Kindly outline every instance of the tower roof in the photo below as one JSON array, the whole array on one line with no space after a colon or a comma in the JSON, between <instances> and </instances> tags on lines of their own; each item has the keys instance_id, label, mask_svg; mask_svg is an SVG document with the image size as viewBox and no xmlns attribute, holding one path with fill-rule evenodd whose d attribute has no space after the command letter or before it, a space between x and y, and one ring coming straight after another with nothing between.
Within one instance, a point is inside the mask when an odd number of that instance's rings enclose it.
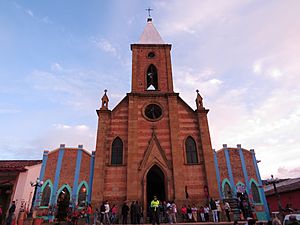
<instances>
[{"instance_id":1,"label":"tower roof","mask_svg":"<svg viewBox=\"0 0 300 225\"><path fill-rule=\"evenodd\" d=\"M154 26L152 22L152 18L148 18L147 23L142 34L138 43L139 44L165 44L161 37L159 33Z\"/></svg>"}]
</instances>

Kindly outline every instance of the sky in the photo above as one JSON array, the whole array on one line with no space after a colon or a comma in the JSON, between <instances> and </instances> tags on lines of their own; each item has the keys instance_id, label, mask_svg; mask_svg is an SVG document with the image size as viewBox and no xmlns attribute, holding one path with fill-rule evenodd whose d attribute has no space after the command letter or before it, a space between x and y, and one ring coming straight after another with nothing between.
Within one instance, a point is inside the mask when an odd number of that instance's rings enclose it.
<instances>
[{"instance_id":1,"label":"sky","mask_svg":"<svg viewBox=\"0 0 300 225\"><path fill-rule=\"evenodd\" d=\"M58 0L32 1L0 1L0 125L0 159L41 159L44 150L53 150L63 143L68 147L76 147L81 143L89 152L95 149L97 122L96 110L100 107L104 89L108 90L109 106L111 110L131 89L131 57L130 44L137 43L146 24L147 13L146 8L153 8L152 15L154 24L165 42L172 44L172 66L175 91L195 110L196 88L200 91L205 107L210 109L208 117L213 148L217 150L222 148L222 143L234 148L239 143L246 149L255 149L262 178L268 178L272 173L277 178L300 177L300 47L300 0L272 1L250 0L184 0L132 0L124 1L118 0L62 1Z\"/></svg>"}]
</instances>

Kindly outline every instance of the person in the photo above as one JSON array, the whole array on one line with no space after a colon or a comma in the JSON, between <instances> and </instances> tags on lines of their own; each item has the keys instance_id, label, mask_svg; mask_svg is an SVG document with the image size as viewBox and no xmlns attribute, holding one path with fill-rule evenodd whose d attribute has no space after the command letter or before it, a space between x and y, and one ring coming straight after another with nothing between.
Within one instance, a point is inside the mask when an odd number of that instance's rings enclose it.
<instances>
[{"instance_id":1,"label":"person","mask_svg":"<svg viewBox=\"0 0 300 225\"><path fill-rule=\"evenodd\" d=\"M160 224L159 217L159 207L160 203L156 196L154 196L154 198L151 202L150 206L152 213L152 224L154 225L156 222L156 224Z\"/></svg>"},{"instance_id":2,"label":"person","mask_svg":"<svg viewBox=\"0 0 300 225\"><path fill-rule=\"evenodd\" d=\"M204 208L202 205L199 210L201 221L201 222L205 222L204 209Z\"/></svg>"},{"instance_id":3,"label":"person","mask_svg":"<svg viewBox=\"0 0 300 225\"><path fill-rule=\"evenodd\" d=\"M116 205L114 204L111 209L111 224L115 224L117 219L117 215L118 209Z\"/></svg>"},{"instance_id":4,"label":"person","mask_svg":"<svg viewBox=\"0 0 300 225\"><path fill-rule=\"evenodd\" d=\"M192 222L192 210L190 205L188 205L187 208L188 222Z\"/></svg>"},{"instance_id":5,"label":"person","mask_svg":"<svg viewBox=\"0 0 300 225\"><path fill-rule=\"evenodd\" d=\"M177 223L177 207L174 201L173 201L171 205L172 210L171 213L172 222L175 223Z\"/></svg>"},{"instance_id":6,"label":"person","mask_svg":"<svg viewBox=\"0 0 300 225\"><path fill-rule=\"evenodd\" d=\"M6 225L11 225L13 216L16 208L15 201L12 201L12 204L9 209L8 216L6 221Z\"/></svg>"},{"instance_id":7,"label":"person","mask_svg":"<svg viewBox=\"0 0 300 225\"><path fill-rule=\"evenodd\" d=\"M110 217L109 219L110 207L108 201L105 201L104 207L105 206L104 221L105 223L110 224Z\"/></svg>"},{"instance_id":8,"label":"person","mask_svg":"<svg viewBox=\"0 0 300 225\"><path fill-rule=\"evenodd\" d=\"M209 220L209 207L210 206L206 205L205 204L204 211L205 222L208 222Z\"/></svg>"},{"instance_id":9,"label":"person","mask_svg":"<svg viewBox=\"0 0 300 225\"><path fill-rule=\"evenodd\" d=\"M167 214L167 205L166 201L163 201L161 208L161 221L162 223L166 223L168 221Z\"/></svg>"},{"instance_id":10,"label":"person","mask_svg":"<svg viewBox=\"0 0 300 225\"><path fill-rule=\"evenodd\" d=\"M170 202L168 200L167 205L167 213L168 221L166 221L170 224L174 223L172 221L172 213L173 209L172 211L172 206Z\"/></svg>"},{"instance_id":11,"label":"person","mask_svg":"<svg viewBox=\"0 0 300 225\"><path fill-rule=\"evenodd\" d=\"M86 224L90 225L90 218L92 213L92 209L91 204L88 204L87 208L86 206L86 211L85 220Z\"/></svg>"},{"instance_id":12,"label":"person","mask_svg":"<svg viewBox=\"0 0 300 225\"><path fill-rule=\"evenodd\" d=\"M100 207L100 224L103 225L101 224L105 223L105 209L106 211L105 206L105 202L103 201Z\"/></svg>"},{"instance_id":13,"label":"person","mask_svg":"<svg viewBox=\"0 0 300 225\"><path fill-rule=\"evenodd\" d=\"M99 223L98 216L99 218L99 210L97 207L95 211L94 210L93 218L94 222L93 225L97 225L95 224Z\"/></svg>"},{"instance_id":14,"label":"person","mask_svg":"<svg viewBox=\"0 0 300 225\"><path fill-rule=\"evenodd\" d=\"M78 208L77 205L72 214L71 221L72 225L77 225L78 224L79 214Z\"/></svg>"},{"instance_id":15,"label":"person","mask_svg":"<svg viewBox=\"0 0 300 225\"><path fill-rule=\"evenodd\" d=\"M193 222L197 222L197 212L198 210L196 206L195 205L194 203L191 209L192 210L192 214Z\"/></svg>"},{"instance_id":16,"label":"person","mask_svg":"<svg viewBox=\"0 0 300 225\"><path fill-rule=\"evenodd\" d=\"M229 203L225 201L224 207L226 215L228 222L231 222L230 215L231 208L230 207Z\"/></svg>"},{"instance_id":17,"label":"person","mask_svg":"<svg viewBox=\"0 0 300 225\"><path fill-rule=\"evenodd\" d=\"M221 218L220 218L222 210L220 204L219 200L215 201L216 202L217 210L218 223L219 222L221 221Z\"/></svg>"},{"instance_id":18,"label":"person","mask_svg":"<svg viewBox=\"0 0 300 225\"><path fill-rule=\"evenodd\" d=\"M187 222L187 208L185 204L184 204L181 209L182 218L183 222Z\"/></svg>"},{"instance_id":19,"label":"person","mask_svg":"<svg viewBox=\"0 0 300 225\"><path fill-rule=\"evenodd\" d=\"M140 205L138 201L136 201L134 206L135 212L135 220L136 224L140 224L141 217L142 211L141 205Z\"/></svg>"},{"instance_id":20,"label":"person","mask_svg":"<svg viewBox=\"0 0 300 225\"><path fill-rule=\"evenodd\" d=\"M129 208L126 202L124 202L121 210L122 218L122 224L127 224L127 220L129 209Z\"/></svg>"},{"instance_id":21,"label":"person","mask_svg":"<svg viewBox=\"0 0 300 225\"><path fill-rule=\"evenodd\" d=\"M132 201L131 205L130 206L130 220L131 224L136 224L135 217L136 219L135 205L135 201Z\"/></svg>"},{"instance_id":22,"label":"person","mask_svg":"<svg viewBox=\"0 0 300 225\"><path fill-rule=\"evenodd\" d=\"M277 216L277 213L273 213L273 216L272 225L281 225L281 222Z\"/></svg>"},{"instance_id":23,"label":"person","mask_svg":"<svg viewBox=\"0 0 300 225\"><path fill-rule=\"evenodd\" d=\"M218 222L217 209L216 203L213 199L212 197L210 200L210 201L209 205L212 212L213 220L214 222Z\"/></svg>"}]
</instances>

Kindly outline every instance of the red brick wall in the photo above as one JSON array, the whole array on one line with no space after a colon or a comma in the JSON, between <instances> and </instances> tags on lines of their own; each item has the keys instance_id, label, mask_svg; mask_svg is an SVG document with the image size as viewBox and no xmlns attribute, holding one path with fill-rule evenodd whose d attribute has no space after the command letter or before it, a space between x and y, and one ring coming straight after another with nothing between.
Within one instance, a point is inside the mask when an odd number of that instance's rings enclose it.
<instances>
[{"instance_id":1,"label":"red brick wall","mask_svg":"<svg viewBox=\"0 0 300 225\"><path fill-rule=\"evenodd\" d=\"M158 45L154 46L154 45L149 46L141 45L132 45L132 92L145 92L147 84L146 83L146 76L147 70L150 64L153 64L158 70L158 87L159 91L164 92L173 92L173 86L171 66L171 58L170 53L171 45ZM151 59L148 59L147 56L149 52L155 52L155 57Z\"/></svg>"},{"instance_id":2,"label":"red brick wall","mask_svg":"<svg viewBox=\"0 0 300 225\"><path fill-rule=\"evenodd\" d=\"M220 180L221 184L220 184L221 186L223 181L226 177L229 181L228 171L226 162L225 153L224 149L220 149L222 150L217 151L217 156L219 169L220 175ZM222 189L222 186L221 187Z\"/></svg>"},{"instance_id":3,"label":"red brick wall","mask_svg":"<svg viewBox=\"0 0 300 225\"><path fill-rule=\"evenodd\" d=\"M110 126L110 133L108 133L106 141L107 142L105 150L105 160L106 168L105 166L104 189L103 193L105 198L102 200L108 199L111 201L122 201L126 199L126 176L127 178L126 169L127 160L128 144L127 138L128 136L127 132L128 130L128 102L126 98L118 104L116 108L112 111L111 115ZM120 137L123 143L123 166L110 166L111 160L111 149L112 143L116 137Z\"/></svg>"},{"instance_id":4,"label":"red brick wall","mask_svg":"<svg viewBox=\"0 0 300 225\"><path fill-rule=\"evenodd\" d=\"M239 153L239 149L235 148L228 148L228 149L230 160L231 167L233 175L234 183L235 185L239 182L246 184L245 181L242 166L242 164Z\"/></svg>"},{"instance_id":5,"label":"red brick wall","mask_svg":"<svg viewBox=\"0 0 300 225\"><path fill-rule=\"evenodd\" d=\"M90 173L90 169L91 155L88 153L84 151L82 152L82 156L80 170L78 184L79 185L82 181L86 181L89 185ZM75 173L75 169L74 167L74 171ZM89 188L90 190L90 187Z\"/></svg>"},{"instance_id":6,"label":"red brick wall","mask_svg":"<svg viewBox=\"0 0 300 225\"><path fill-rule=\"evenodd\" d=\"M253 163L252 154L250 151L243 149L243 152L246 165L246 168L248 175L249 182L252 177L257 183L258 181L258 179L256 175L256 171Z\"/></svg>"},{"instance_id":7,"label":"red brick wall","mask_svg":"<svg viewBox=\"0 0 300 225\"><path fill-rule=\"evenodd\" d=\"M206 184L206 178L205 169L203 163L204 162L202 149L202 145L199 132L197 116L195 112L184 103L181 101L178 102L179 110L178 114L179 120L179 128L180 132L179 141L179 148L181 149L182 153L181 157L185 158L185 163L186 164L182 165L184 173L184 177L182 181L188 188L188 192L191 198L191 199L199 201L200 200L205 200L204 191L204 187ZM190 136L195 140L197 148L199 165L187 165L186 162L185 141L188 136Z\"/></svg>"},{"instance_id":8,"label":"red brick wall","mask_svg":"<svg viewBox=\"0 0 300 225\"><path fill-rule=\"evenodd\" d=\"M63 156L62 163L59 180L58 189L63 185L68 184L72 189L73 185L76 166L77 154L78 150L73 148L65 148L64 154ZM44 181L50 179L53 185L54 182L56 169L57 159L58 161L59 150L54 150L53 152L49 152L45 172ZM80 175L78 185L81 181L85 180L89 184L90 164L91 155L90 155L84 151L83 151L82 155Z\"/></svg>"},{"instance_id":9,"label":"red brick wall","mask_svg":"<svg viewBox=\"0 0 300 225\"><path fill-rule=\"evenodd\" d=\"M245 184L246 185L242 168L242 163L240 159L239 153L239 149L237 148L228 148L229 155L230 159L231 167L233 175L234 182L235 186L239 181ZM249 150L243 149L242 150L246 166L249 182L252 177L257 183L258 181L254 165L253 166L252 154ZM228 171L226 163L225 153L224 149L220 149L222 150L217 151L217 156L218 160L219 168L221 183L222 185L222 182L226 177L229 181Z\"/></svg>"},{"instance_id":10,"label":"red brick wall","mask_svg":"<svg viewBox=\"0 0 300 225\"><path fill-rule=\"evenodd\" d=\"M53 185L54 181L56 169L57 162L59 150L55 150L51 152L49 152L47 161L45 170L44 181L48 180L49 179L50 179Z\"/></svg>"},{"instance_id":11,"label":"red brick wall","mask_svg":"<svg viewBox=\"0 0 300 225\"><path fill-rule=\"evenodd\" d=\"M67 184L72 188L73 188L74 177L75 173L76 164L77 154L77 149L70 149L66 148L64 152L61 168L59 181L58 188L59 189L62 185Z\"/></svg>"}]
</instances>

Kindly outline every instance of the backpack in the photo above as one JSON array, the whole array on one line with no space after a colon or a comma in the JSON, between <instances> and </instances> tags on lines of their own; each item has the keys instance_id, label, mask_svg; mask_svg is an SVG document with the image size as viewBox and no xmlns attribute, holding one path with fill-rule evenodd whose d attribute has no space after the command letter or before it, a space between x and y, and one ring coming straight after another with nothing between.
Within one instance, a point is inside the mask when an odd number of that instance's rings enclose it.
<instances>
[{"instance_id":1,"label":"backpack","mask_svg":"<svg viewBox=\"0 0 300 225\"><path fill-rule=\"evenodd\" d=\"M103 203L100 208L100 212L105 212L106 211L105 206Z\"/></svg>"}]
</instances>

